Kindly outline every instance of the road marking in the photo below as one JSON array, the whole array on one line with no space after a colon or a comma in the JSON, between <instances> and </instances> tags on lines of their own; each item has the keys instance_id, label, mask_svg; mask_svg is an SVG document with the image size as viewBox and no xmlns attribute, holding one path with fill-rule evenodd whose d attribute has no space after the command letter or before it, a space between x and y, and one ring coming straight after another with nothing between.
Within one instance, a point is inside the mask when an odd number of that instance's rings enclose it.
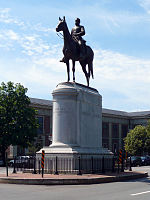
<instances>
[{"instance_id":1,"label":"road marking","mask_svg":"<svg viewBox=\"0 0 150 200\"><path fill-rule=\"evenodd\" d=\"M139 193L131 194L131 196L135 196L143 194L150 193L150 191L147 191Z\"/></svg>"}]
</instances>

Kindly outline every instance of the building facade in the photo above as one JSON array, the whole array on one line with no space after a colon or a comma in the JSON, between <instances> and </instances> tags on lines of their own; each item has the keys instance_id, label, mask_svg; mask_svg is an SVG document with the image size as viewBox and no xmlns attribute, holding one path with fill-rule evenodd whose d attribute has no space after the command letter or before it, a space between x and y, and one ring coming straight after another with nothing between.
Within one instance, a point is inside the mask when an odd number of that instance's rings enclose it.
<instances>
[{"instance_id":1,"label":"building facade","mask_svg":"<svg viewBox=\"0 0 150 200\"><path fill-rule=\"evenodd\" d=\"M116 153L124 146L124 142L123 140L126 136L129 130L133 128L137 125L146 125L148 120L150 119L150 111L134 112L126 112L114 110L107 109L103 108L102 111L102 143L104 148L108 148L110 150L114 153ZM38 118L40 126L39 125L38 133L37 142L40 142L42 146L49 146L52 140L52 101L40 99L31 98L31 106L37 109L38 113Z\"/></svg>"},{"instance_id":2,"label":"building facade","mask_svg":"<svg viewBox=\"0 0 150 200\"><path fill-rule=\"evenodd\" d=\"M108 148L110 150L114 153L118 153L119 149L123 148L124 144L124 140L123 140L126 136L130 129L132 129L137 125L146 125L148 120L150 119L150 111L134 112L126 112L114 110L107 109L103 108L102 111L102 144L104 148ZM52 113L53 105L52 101L48 100L34 98L30 98L31 102L30 106L35 108L37 111L37 116L39 123L39 127L37 131L37 137L35 143L38 143L41 148L44 146L49 146L52 142ZM24 152L20 152L18 148L16 147L12 147L12 145L9 149L10 153L10 157L12 157L15 155L23 154L28 152L28 149Z\"/></svg>"}]
</instances>

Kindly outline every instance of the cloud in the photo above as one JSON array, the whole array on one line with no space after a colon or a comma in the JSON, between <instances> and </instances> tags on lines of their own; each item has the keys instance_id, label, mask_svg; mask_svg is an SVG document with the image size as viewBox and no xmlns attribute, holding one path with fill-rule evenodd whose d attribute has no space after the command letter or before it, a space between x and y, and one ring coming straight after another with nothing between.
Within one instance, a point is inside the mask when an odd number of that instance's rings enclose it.
<instances>
[{"instance_id":1,"label":"cloud","mask_svg":"<svg viewBox=\"0 0 150 200\"><path fill-rule=\"evenodd\" d=\"M42 55L50 52L51 50L50 46L51 44L46 41L47 37L50 37L50 34L54 34L54 28L46 27L44 27L41 23L33 24L29 23L31 22L26 22L21 20L16 17L11 16L11 9L9 8L3 8L5 9L0 9L0 22L1 26L0 31L0 47L3 48L8 51L13 51L18 49L21 50L17 53L20 54L22 53L28 56L37 56L38 54ZM3 26L4 23L7 26ZM45 37L46 39L42 39Z\"/></svg>"},{"instance_id":2,"label":"cloud","mask_svg":"<svg viewBox=\"0 0 150 200\"><path fill-rule=\"evenodd\" d=\"M119 94L119 98L114 96L111 100L115 99L115 104L111 106L114 107L114 108L120 106L120 97L122 102L126 105L122 105L122 109L127 106L128 110L131 105L133 110L140 109L146 109L150 108L149 97L150 99L149 85L150 87L150 60L146 60L121 54L119 53L106 50L100 50L102 49L98 50L95 50L95 60L94 64L95 68L94 73L95 71L95 79L96 85L94 82L94 86L99 88L99 90L103 90L104 92L109 91L110 95L115 94Z\"/></svg>"},{"instance_id":3,"label":"cloud","mask_svg":"<svg viewBox=\"0 0 150 200\"><path fill-rule=\"evenodd\" d=\"M150 64L150 60L138 59L140 58L133 57L115 52L114 52L107 50L95 50L95 65L98 66L97 71L101 72L101 76L107 77L107 79L112 80L124 80L128 81L131 80L142 81L146 83L150 83L150 72L149 68Z\"/></svg>"},{"instance_id":4,"label":"cloud","mask_svg":"<svg viewBox=\"0 0 150 200\"><path fill-rule=\"evenodd\" d=\"M44 35L42 34L54 34L54 29L45 26L40 23L36 24L32 24L20 20L11 16L10 13L10 9L0 9L0 22L9 25L6 27L0 29L0 46L2 50L0 61L0 79L6 81L11 80L15 82L20 82L29 88L29 94L33 97L42 98L46 98L59 82L67 81L66 65L58 62L62 56L62 48L63 44L56 43L55 45ZM149 91L150 79L150 72L149 68L150 64L150 59L145 60L137 57L133 57L113 51L104 49L95 49L94 68L94 73L95 79L90 81L90 86L98 89L103 96L103 102L105 107L109 107L112 109L133 110L150 108L150 101L149 103L150 95ZM95 26L104 22L105 26L109 31L113 33L119 29L125 24L130 25L149 19L143 15L138 15L127 12L119 13L121 12L109 13L105 11L101 12L89 12L89 17L93 20L94 18L94 26ZM76 64L76 81L86 85L86 80L79 64ZM71 82L72 80L72 72L70 66ZM3 58L3 54L7 55L7 59ZM4 53L3 48L7 51ZM54 35L52 35L52 39L53 41ZM11 24L15 25L12 28ZM7 53L11 55L10 58Z\"/></svg>"},{"instance_id":5,"label":"cloud","mask_svg":"<svg viewBox=\"0 0 150 200\"><path fill-rule=\"evenodd\" d=\"M9 15L11 9L9 8L4 8L2 9L1 7L0 12L0 21L1 23L12 24L16 24L16 25L24 27L24 22L21 21L11 16L10 17L10 13Z\"/></svg>"},{"instance_id":6,"label":"cloud","mask_svg":"<svg viewBox=\"0 0 150 200\"><path fill-rule=\"evenodd\" d=\"M150 101L149 103L150 95L149 91L150 79L150 72L149 68L150 64L150 60L144 60L139 58L133 57L115 52L107 50L99 49L95 49L94 68L94 75L95 79L90 81L90 86L96 88L103 96L103 103L104 107L108 107L112 109L118 109L131 111L132 110L141 110L150 108ZM53 48L54 52L58 52L57 56L54 57L53 54L45 55L47 54L39 54L33 57L29 60L28 58L22 59L17 58L15 61L12 60L11 64L1 63L1 73L2 71L1 79L3 75L3 77L8 80L12 80L15 82L20 82L26 85L30 90L30 94L34 97L38 97L40 98L48 95L56 86L60 82L66 81L67 78L66 65L58 62L61 57L61 50L60 46L52 46L51 51ZM81 67L78 63L76 66L76 81L86 85L86 80L82 71ZM70 70L71 80L72 82L72 71L70 65ZM30 38L31 41L34 41L34 38ZM5 67L5 66L7 66L7 71Z\"/></svg>"},{"instance_id":7,"label":"cloud","mask_svg":"<svg viewBox=\"0 0 150 200\"><path fill-rule=\"evenodd\" d=\"M6 24L9 25L13 25L11 24L15 25L20 28L24 30L27 30L28 32L29 29L33 31L45 33L50 33L55 31L55 28L46 27L42 26L42 24L41 23L33 24L28 21L25 21L21 20L17 17L13 17L11 14L11 9L9 8L0 8L0 23Z\"/></svg>"},{"instance_id":8,"label":"cloud","mask_svg":"<svg viewBox=\"0 0 150 200\"><path fill-rule=\"evenodd\" d=\"M145 9L145 10L149 15L150 13L150 0L140 0L138 1L140 6Z\"/></svg>"}]
</instances>

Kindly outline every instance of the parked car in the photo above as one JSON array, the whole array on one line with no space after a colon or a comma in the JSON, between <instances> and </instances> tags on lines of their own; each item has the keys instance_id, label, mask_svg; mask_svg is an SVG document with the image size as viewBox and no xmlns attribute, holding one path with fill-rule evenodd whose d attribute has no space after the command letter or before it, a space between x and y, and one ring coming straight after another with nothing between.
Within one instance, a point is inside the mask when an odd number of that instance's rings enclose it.
<instances>
[{"instance_id":1,"label":"parked car","mask_svg":"<svg viewBox=\"0 0 150 200\"><path fill-rule=\"evenodd\" d=\"M22 163L23 165L28 164L30 157L28 156L20 156L16 157L16 166L20 166ZM9 161L9 166L13 167L15 162L15 160L13 159Z\"/></svg>"},{"instance_id":2,"label":"parked car","mask_svg":"<svg viewBox=\"0 0 150 200\"><path fill-rule=\"evenodd\" d=\"M4 164L3 160L0 160L0 167L4 166Z\"/></svg>"},{"instance_id":3,"label":"parked car","mask_svg":"<svg viewBox=\"0 0 150 200\"><path fill-rule=\"evenodd\" d=\"M150 165L150 156L141 156L141 159L142 165Z\"/></svg>"},{"instance_id":4,"label":"parked car","mask_svg":"<svg viewBox=\"0 0 150 200\"><path fill-rule=\"evenodd\" d=\"M142 162L141 157L137 156L131 156L131 166L135 167L136 166L141 166L142 164ZM128 162L130 158L129 156L128 160Z\"/></svg>"}]
</instances>

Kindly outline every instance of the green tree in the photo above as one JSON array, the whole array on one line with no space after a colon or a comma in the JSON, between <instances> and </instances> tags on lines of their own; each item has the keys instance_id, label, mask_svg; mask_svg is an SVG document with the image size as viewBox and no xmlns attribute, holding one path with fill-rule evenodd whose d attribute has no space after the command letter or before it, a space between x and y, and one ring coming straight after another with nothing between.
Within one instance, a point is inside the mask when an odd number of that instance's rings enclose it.
<instances>
[{"instance_id":1,"label":"green tree","mask_svg":"<svg viewBox=\"0 0 150 200\"><path fill-rule=\"evenodd\" d=\"M146 151L147 151L149 155L150 153L150 120L148 120L148 123L146 127L147 134L145 146L146 147Z\"/></svg>"},{"instance_id":2,"label":"green tree","mask_svg":"<svg viewBox=\"0 0 150 200\"><path fill-rule=\"evenodd\" d=\"M19 145L24 148L29 146L29 144L33 141L36 136L38 124L37 120L35 116L36 115L36 111L35 109L30 107L30 100L28 96L26 95L27 89L28 88L24 88L21 84L15 84L9 81L6 85L3 81L0 87L0 151L4 161L5 157L5 152L9 145Z\"/></svg>"},{"instance_id":3,"label":"green tree","mask_svg":"<svg viewBox=\"0 0 150 200\"><path fill-rule=\"evenodd\" d=\"M149 152L150 154L150 121L149 121L147 126L143 126L139 125L134 128L135 129L130 130L125 139L124 138L125 146L125 150L132 155L141 155L145 152Z\"/></svg>"},{"instance_id":4,"label":"green tree","mask_svg":"<svg viewBox=\"0 0 150 200\"><path fill-rule=\"evenodd\" d=\"M38 151L43 147L41 143L37 142L33 142L35 143L30 144L28 148L28 155L33 156L35 156L36 152Z\"/></svg>"}]
</instances>

